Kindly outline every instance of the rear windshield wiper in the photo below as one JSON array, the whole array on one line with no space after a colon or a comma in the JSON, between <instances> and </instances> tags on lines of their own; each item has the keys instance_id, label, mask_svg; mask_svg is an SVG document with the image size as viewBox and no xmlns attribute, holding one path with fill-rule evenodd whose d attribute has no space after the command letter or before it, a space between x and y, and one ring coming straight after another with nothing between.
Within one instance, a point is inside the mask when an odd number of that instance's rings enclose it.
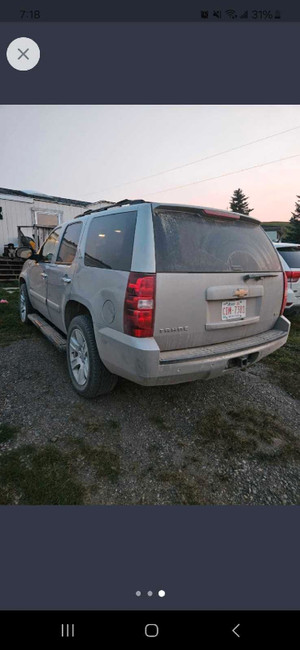
<instances>
[{"instance_id":1,"label":"rear windshield wiper","mask_svg":"<svg viewBox=\"0 0 300 650\"><path fill-rule=\"evenodd\" d=\"M257 281L262 278L265 277L277 277L279 272L277 273L251 273L244 276L243 279L246 281L250 279L253 279Z\"/></svg>"}]
</instances>

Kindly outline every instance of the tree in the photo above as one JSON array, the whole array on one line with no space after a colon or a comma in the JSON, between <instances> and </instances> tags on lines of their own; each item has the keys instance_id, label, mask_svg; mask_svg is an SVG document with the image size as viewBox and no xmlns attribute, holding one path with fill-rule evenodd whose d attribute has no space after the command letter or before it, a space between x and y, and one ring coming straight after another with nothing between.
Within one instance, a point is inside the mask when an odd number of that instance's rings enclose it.
<instances>
[{"instance_id":1,"label":"tree","mask_svg":"<svg viewBox=\"0 0 300 650\"><path fill-rule=\"evenodd\" d=\"M294 243L300 243L300 195L296 195L298 200L295 203L295 212L292 212L292 216L287 227L284 239L284 241Z\"/></svg>"},{"instance_id":2,"label":"tree","mask_svg":"<svg viewBox=\"0 0 300 650\"><path fill-rule=\"evenodd\" d=\"M236 189L233 194L231 198L230 207L231 211L236 212L238 212L247 215L253 210L253 208L249 208L248 203L248 199L240 188Z\"/></svg>"},{"instance_id":3,"label":"tree","mask_svg":"<svg viewBox=\"0 0 300 650\"><path fill-rule=\"evenodd\" d=\"M300 219L300 200L295 202L295 212L292 212L292 218L296 219ZM297 199L300 199L300 195L297 195Z\"/></svg>"}]
</instances>

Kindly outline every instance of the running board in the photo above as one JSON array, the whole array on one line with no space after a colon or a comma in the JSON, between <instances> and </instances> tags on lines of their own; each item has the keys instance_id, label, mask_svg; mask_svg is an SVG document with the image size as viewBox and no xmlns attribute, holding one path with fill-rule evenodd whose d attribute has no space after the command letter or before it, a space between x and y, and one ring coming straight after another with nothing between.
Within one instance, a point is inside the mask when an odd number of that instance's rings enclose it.
<instances>
[{"instance_id":1,"label":"running board","mask_svg":"<svg viewBox=\"0 0 300 650\"><path fill-rule=\"evenodd\" d=\"M37 313L28 314L28 318L44 335L51 343L55 345L55 347L61 351L66 351L66 337L65 337L53 327Z\"/></svg>"}]
</instances>

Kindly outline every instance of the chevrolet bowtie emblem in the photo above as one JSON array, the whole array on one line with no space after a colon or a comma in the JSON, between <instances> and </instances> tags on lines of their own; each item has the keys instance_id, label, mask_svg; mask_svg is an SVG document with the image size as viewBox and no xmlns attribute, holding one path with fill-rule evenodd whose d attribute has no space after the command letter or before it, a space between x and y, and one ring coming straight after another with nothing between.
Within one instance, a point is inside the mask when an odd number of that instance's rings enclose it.
<instances>
[{"instance_id":1,"label":"chevrolet bowtie emblem","mask_svg":"<svg viewBox=\"0 0 300 650\"><path fill-rule=\"evenodd\" d=\"M246 289L237 289L234 293L233 295L236 297L241 298L245 297L248 293L248 290Z\"/></svg>"}]
</instances>

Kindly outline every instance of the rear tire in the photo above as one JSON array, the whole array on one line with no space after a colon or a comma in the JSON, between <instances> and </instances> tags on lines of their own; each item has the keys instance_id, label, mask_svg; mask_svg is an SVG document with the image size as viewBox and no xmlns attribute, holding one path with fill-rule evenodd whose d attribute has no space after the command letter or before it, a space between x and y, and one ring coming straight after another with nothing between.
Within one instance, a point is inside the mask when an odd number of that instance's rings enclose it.
<instances>
[{"instance_id":1,"label":"rear tire","mask_svg":"<svg viewBox=\"0 0 300 650\"><path fill-rule=\"evenodd\" d=\"M28 318L28 314L32 313L33 312L33 308L30 301L27 290L26 284L22 283L20 287L19 309L20 317L22 323L25 324L29 322Z\"/></svg>"},{"instance_id":2,"label":"rear tire","mask_svg":"<svg viewBox=\"0 0 300 650\"><path fill-rule=\"evenodd\" d=\"M68 330L67 343L67 358L69 374L74 388L79 395L86 398L94 398L99 395L107 394L113 390L117 383L118 377L110 372L104 365L99 356L97 347L91 318L87 315L78 315L71 322Z\"/></svg>"}]
</instances>

